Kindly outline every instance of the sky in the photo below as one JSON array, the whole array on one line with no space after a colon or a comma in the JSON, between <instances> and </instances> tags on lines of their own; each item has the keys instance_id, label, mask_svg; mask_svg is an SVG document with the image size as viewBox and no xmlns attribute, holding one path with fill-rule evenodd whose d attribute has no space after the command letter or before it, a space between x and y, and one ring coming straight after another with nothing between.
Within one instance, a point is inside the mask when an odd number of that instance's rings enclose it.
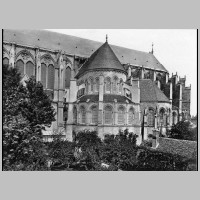
<instances>
[{"instance_id":1,"label":"sky","mask_svg":"<svg viewBox=\"0 0 200 200\"><path fill-rule=\"evenodd\" d=\"M155 57L160 61L169 72L171 78L171 74L177 72L178 76L183 77L186 75L186 86L189 86L191 83L191 115L197 115L197 34L196 30L192 29L47 29L52 31L80 37L101 42L105 42L107 33L108 37L108 43L111 44L124 47L141 51L147 52L151 51L153 42L154 46L154 53Z\"/></svg>"}]
</instances>

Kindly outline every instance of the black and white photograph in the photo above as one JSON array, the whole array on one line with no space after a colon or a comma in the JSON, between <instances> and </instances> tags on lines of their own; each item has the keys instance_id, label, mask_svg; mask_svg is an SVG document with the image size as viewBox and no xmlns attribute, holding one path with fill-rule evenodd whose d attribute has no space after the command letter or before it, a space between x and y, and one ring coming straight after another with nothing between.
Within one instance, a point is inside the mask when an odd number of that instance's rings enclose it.
<instances>
[{"instance_id":1,"label":"black and white photograph","mask_svg":"<svg viewBox=\"0 0 200 200\"><path fill-rule=\"evenodd\" d=\"M122 171L198 171L197 120L197 29L191 29L12 29L2 29L2 159L2 171L116 171L115 173Z\"/></svg>"}]
</instances>

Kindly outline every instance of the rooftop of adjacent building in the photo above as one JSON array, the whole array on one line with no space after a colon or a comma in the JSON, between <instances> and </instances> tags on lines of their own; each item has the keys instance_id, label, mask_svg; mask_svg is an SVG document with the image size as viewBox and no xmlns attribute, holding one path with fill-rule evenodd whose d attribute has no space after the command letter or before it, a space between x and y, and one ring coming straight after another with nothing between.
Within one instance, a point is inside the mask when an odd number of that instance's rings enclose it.
<instances>
[{"instance_id":1,"label":"rooftop of adjacent building","mask_svg":"<svg viewBox=\"0 0 200 200\"><path fill-rule=\"evenodd\" d=\"M168 102L168 103L170 102L168 98L165 95L152 80L148 79L140 79L140 101L143 102Z\"/></svg>"},{"instance_id":2,"label":"rooftop of adjacent building","mask_svg":"<svg viewBox=\"0 0 200 200\"><path fill-rule=\"evenodd\" d=\"M102 44L102 43L94 41L73 36L52 32L44 30L17 30L5 29L3 33L3 41L8 42L19 44L26 46L26 45L36 47L48 49L54 51L61 50L68 54L75 55L87 58L91 56ZM149 68L153 68L157 70L168 72L165 68L156 58L153 53L149 53L135 50L122 47L113 45L110 45L119 60L123 65L128 63L132 65L141 66Z\"/></svg>"}]
</instances>

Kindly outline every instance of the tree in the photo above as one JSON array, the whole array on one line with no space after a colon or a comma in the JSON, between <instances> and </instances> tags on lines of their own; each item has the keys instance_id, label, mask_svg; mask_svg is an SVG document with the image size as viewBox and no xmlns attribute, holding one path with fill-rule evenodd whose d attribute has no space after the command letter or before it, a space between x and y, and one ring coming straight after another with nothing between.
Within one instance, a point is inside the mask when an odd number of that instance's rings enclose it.
<instances>
[{"instance_id":1,"label":"tree","mask_svg":"<svg viewBox=\"0 0 200 200\"><path fill-rule=\"evenodd\" d=\"M185 121L181 121L174 125L172 127L171 131L170 131L168 136L171 138L178 139L189 140L196 141L197 139L197 129L191 128L191 124L190 121L186 120Z\"/></svg>"},{"instance_id":2,"label":"tree","mask_svg":"<svg viewBox=\"0 0 200 200\"><path fill-rule=\"evenodd\" d=\"M43 142L42 134L42 130L44 130L45 126L49 126L54 119L54 111L50 101L44 91L41 83L37 83L33 77L26 82L26 86L22 86L20 75L16 68L10 68L7 66L3 66L3 170L42 170L45 165L45 160L47 151Z\"/></svg>"}]
</instances>

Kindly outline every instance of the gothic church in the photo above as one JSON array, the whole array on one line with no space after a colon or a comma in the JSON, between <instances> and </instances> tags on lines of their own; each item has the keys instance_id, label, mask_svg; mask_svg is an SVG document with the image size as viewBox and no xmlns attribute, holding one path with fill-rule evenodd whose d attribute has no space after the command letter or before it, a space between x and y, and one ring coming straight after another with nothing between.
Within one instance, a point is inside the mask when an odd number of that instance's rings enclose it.
<instances>
[{"instance_id":1,"label":"gothic church","mask_svg":"<svg viewBox=\"0 0 200 200\"><path fill-rule=\"evenodd\" d=\"M186 77L181 78L176 74L169 77L169 73L161 63L154 57L153 46L151 53L143 52L112 45L108 43L107 38L104 44L97 42L72 36L41 30L3 30L3 64L18 68L22 76L22 81L27 80L30 76L35 76L37 81L40 81L49 97L56 112L56 120L44 133L44 139L49 140L53 131L62 131L65 139L72 140L72 135L73 131L77 132L84 129L97 130L100 137L104 137L105 134L117 134L119 130L128 129L138 135L138 145L141 141L146 139L153 129L158 129L163 135L174 124L183 119L190 118L190 96L191 86L187 87L185 86Z\"/></svg>"}]
</instances>

